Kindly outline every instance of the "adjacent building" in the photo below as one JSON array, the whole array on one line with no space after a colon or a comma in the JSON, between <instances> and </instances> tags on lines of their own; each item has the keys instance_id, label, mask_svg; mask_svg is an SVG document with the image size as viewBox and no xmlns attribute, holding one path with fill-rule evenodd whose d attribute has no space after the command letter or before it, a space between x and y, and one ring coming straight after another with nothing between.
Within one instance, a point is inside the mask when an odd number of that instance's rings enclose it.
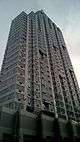
<instances>
[{"instance_id":1,"label":"adjacent building","mask_svg":"<svg viewBox=\"0 0 80 142\"><path fill-rule=\"evenodd\" d=\"M27 15L25 12L21 12L17 17L13 19L11 25L9 35L5 52L2 66L0 76L0 104L1 106L5 106L13 109L17 109L20 106L22 110L33 112L36 114L41 111L48 113L52 113L57 118L61 118L66 120L70 120L79 121L80 117L80 93L78 85L72 65L69 56L63 36L61 31L49 17L41 10L36 12L32 12Z\"/></svg>"}]
</instances>

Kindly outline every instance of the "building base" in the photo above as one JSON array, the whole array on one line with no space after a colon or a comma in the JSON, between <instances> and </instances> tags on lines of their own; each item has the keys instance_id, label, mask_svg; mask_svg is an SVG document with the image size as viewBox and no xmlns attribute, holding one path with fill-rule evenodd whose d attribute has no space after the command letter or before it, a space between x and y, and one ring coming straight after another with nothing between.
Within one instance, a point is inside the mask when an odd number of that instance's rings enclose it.
<instances>
[{"instance_id":1,"label":"building base","mask_svg":"<svg viewBox=\"0 0 80 142\"><path fill-rule=\"evenodd\" d=\"M61 119L55 118L54 115L50 114L47 114L43 112L39 113L41 114L36 115L36 114L25 111L18 111L12 110L8 108L2 107L0 110L0 142L31 142L35 141L42 142L79 142L80 140L80 126L79 122L69 121L68 121Z\"/></svg>"}]
</instances>

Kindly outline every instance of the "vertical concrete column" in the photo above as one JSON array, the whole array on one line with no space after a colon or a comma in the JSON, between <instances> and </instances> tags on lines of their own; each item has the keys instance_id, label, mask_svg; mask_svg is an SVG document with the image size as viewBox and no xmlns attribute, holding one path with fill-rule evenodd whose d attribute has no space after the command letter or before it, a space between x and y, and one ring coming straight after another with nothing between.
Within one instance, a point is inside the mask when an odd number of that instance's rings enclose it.
<instances>
[{"instance_id":1,"label":"vertical concrete column","mask_svg":"<svg viewBox=\"0 0 80 142\"><path fill-rule=\"evenodd\" d=\"M3 140L3 134L4 133L0 132L0 142L4 141Z\"/></svg>"},{"instance_id":2,"label":"vertical concrete column","mask_svg":"<svg viewBox=\"0 0 80 142\"><path fill-rule=\"evenodd\" d=\"M19 138L19 142L23 142L23 134L21 130L20 129Z\"/></svg>"}]
</instances>

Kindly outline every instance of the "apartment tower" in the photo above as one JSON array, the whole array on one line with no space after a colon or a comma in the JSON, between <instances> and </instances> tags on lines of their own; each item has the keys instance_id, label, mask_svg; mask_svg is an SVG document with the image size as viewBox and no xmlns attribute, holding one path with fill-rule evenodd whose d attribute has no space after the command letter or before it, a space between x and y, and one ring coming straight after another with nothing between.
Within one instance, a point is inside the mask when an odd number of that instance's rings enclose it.
<instances>
[{"instance_id":1,"label":"apartment tower","mask_svg":"<svg viewBox=\"0 0 80 142\"><path fill-rule=\"evenodd\" d=\"M8 107L17 109L19 105L22 109L36 113L42 111L50 113L53 113L55 117L60 118L66 119L67 120L69 119L77 121L80 117L80 94L78 85L72 65L70 59L63 36L61 31L45 13L41 10L34 13L33 11L27 15L25 12L21 12L17 17L13 19L11 25L9 35L5 52L2 66L0 76L0 105Z\"/></svg>"}]
</instances>

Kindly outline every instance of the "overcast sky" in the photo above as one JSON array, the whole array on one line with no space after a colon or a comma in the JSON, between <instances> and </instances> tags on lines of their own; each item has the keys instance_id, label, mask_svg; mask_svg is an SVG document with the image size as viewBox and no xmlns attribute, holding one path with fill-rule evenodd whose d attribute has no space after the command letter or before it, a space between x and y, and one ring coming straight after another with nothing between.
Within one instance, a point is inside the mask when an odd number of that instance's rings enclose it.
<instances>
[{"instance_id":1,"label":"overcast sky","mask_svg":"<svg viewBox=\"0 0 80 142\"><path fill-rule=\"evenodd\" d=\"M56 24L56 25L60 27L63 33L64 38L68 49L69 53L74 69L79 85L80 87L80 0L0 0L0 69L1 67L3 58L6 46L8 35L10 27L11 22L13 18L17 16L21 11L25 11L27 13L31 12L29 11L34 11L34 12L38 10L43 9L46 13Z\"/></svg>"}]
</instances>

